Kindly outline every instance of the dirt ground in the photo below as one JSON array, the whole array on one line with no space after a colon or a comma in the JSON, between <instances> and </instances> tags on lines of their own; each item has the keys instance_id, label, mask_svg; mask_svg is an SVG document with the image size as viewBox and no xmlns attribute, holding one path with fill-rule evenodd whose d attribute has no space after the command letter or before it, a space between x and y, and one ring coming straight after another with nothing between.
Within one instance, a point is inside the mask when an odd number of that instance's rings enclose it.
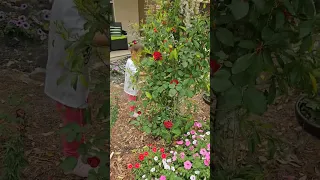
<instances>
[{"instance_id":1,"label":"dirt ground","mask_svg":"<svg viewBox=\"0 0 320 180\"><path fill-rule=\"evenodd\" d=\"M82 179L72 176L65 176L58 166L61 157L62 157L59 134L56 133L62 123L56 113L54 104L43 92L43 83L29 79L25 73L11 70L0 70L0 107L1 113L14 113L17 108L24 108L27 114L27 119L25 146L25 156L30 164L27 167L23 172L25 180L78 180ZM286 155L287 158L282 157L271 163L272 167L268 169L269 179L289 180L293 179L302 180L316 180L320 179L320 140L313 137L303 131L296 121L294 113L294 104L299 95L293 94L289 99L285 99L270 107L268 111L262 118L274 126L274 134L288 144ZM126 164L132 161L138 157L134 153L135 149L142 147L150 143L154 144L163 145L163 143L147 136L133 126L129 124L130 119L127 113L127 102L120 85L111 84L111 96L119 96L119 117L111 131L111 152L113 155L111 161L111 180L128 180L132 178L129 172L126 168ZM27 104L23 107L15 107L9 110L6 100L10 94L15 94L22 95L24 100ZM196 114L196 118L207 118L209 115L209 107L203 103L200 97L196 97L195 100L199 105L200 109Z\"/></svg>"}]
</instances>

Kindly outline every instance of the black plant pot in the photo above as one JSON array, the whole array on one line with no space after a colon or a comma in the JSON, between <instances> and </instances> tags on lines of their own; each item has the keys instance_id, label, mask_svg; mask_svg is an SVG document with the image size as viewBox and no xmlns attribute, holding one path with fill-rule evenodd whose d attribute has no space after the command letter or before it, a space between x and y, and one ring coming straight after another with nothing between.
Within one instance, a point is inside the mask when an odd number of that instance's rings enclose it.
<instances>
[{"instance_id":1,"label":"black plant pot","mask_svg":"<svg viewBox=\"0 0 320 180\"><path fill-rule=\"evenodd\" d=\"M303 96L296 102L295 107L295 115L299 123L303 128L306 131L310 134L320 139L320 125L312 121L308 118L306 116L301 110L306 104L305 100L307 100L307 97L305 96ZM311 109L310 110L311 112Z\"/></svg>"},{"instance_id":2,"label":"black plant pot","mask_svg":"<svg viewBox=\"0 0 320 180\"><path fill-rule=\"evenodd\" d=\"M206 93L205 92L202 96L203 101L208 105L211 105L211 100L210 95L209 95Z\"/></svg>"}]
</instances>

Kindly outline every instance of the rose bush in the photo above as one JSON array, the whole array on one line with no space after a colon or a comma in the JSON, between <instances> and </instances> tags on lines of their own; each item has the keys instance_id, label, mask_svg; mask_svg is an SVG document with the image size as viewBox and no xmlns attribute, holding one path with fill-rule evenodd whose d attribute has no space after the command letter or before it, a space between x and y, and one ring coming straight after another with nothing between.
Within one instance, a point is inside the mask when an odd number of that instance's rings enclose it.
<instances>
[{"instance_id":1,"label":"rose bush","mask_svg":"<svg viewBox=\"0 0 320 180\"><path fill-rule=\"evenodd\" d=\"M193 11L188 5L196 2L191 1L186 4L181 0L171 1L162 0L157 2L158 8L156 11L149 11L146 21L142 26L143 32L143 37L141 41L145 48L145 53L153 55L146 58L138 65L138 72L142 71L147 74L142 84L139 88L141 92L140 98L142 103L139 107L143 114L131 123L142 127L142 130L155 136L160 136L165 139L168 143L172 142L172 138L176 138L188 131L193 124L192 118L189 113L183 113L182 108L188 104L188 99L193 97L206 89L209 81L209 49L210 45L207 37L209 34L209 20L208 13L198 14L194 13L194 16L187 18L183 11Z\"/></svg>"},{"instance_id":2,"label":"rose bush","mask_svg":"<svg viewBox=\"0 0 320 180\"><path fill-rule=\"evenodd\" d=\"M311 93L316 93L316 75L317 63L319 55L313 48L319 22L319 17L316 13L313 0L229 0L213 2L211 18L211 45L212 59L210 63L213 73L211 90L217 99L216 109L212 124L214 131L212 138L217 156L217 169L214 179L237 178L240 170L243 166L238 159L238 140L245 138L248 142L248 152L254 153L263 140L257 129L258 124L247 119L250 114L262 115L273 102L278 95L288 94L290 88L298 88ZM268 135L267 139L270 156L272 159L277 151L273 135ZM226 139L233 139L232 143L226 143ZM241 176L244 180L249 177Z\"/></svg>"},{"instance_id":3,"label":"rose bush","mask_svg":"<svg viewBox=\"0 0 320 180\"><path fill-rule=\"evenodd\" d=\"M193 180L200 179L204 180L209 179L210 175L210 131L209 127L206 122L202 123L198 122L195 122L192 130L183 135L177 142L176 140L176 146L171 148L170 151L163 148L158 148L152 145L146 146L140 154L137 161L132 164L128 164L128 169L132 169L136 179L163 179L161 180L170 179L179 179L183 180L188 179Z\"/></svg>"}]
</instances>

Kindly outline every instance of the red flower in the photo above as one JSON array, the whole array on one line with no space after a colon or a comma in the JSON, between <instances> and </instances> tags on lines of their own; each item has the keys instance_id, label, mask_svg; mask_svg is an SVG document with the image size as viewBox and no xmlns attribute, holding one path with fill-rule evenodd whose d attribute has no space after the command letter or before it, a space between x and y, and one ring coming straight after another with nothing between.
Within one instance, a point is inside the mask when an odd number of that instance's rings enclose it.
<instances>
[{"instance_id":1,"label":"red flower","mask_svg":"<svg viewBox=\"0 0 320 180\"><path fill-rule=\"evenodd\" d=\"M165 25L166 25L166 21L162 21L162 24Z\"/></svg>"},{"instance_id":2,"label":"red flower","mask_svg":"<svg viewBox=\"0 0 320 180\"><path fill-rule=\"evenodd\" d=\"M139 156L139 160L142 161L144 160L144 154L140 154Z\"/></svg>"},{"instance_id":3,"label":"red flower","mask_svg":"<svg viewBox=\"0 0 320 180\"><path fill-rule=\"evenodd\" d=\"M148 152L144 152L144 156L148 156Z\"/></svg>"},{"instance_id":4,"label":"red flower","mask_svg":"<svg viewBox=\"0 0 320 180\"><path fill-rule=\"evenodd\" d=\"M157 152L157 148L155 147L153 147L152 150L153 152Z\"/></svg>"},{"instance_id":5,"label":"red flower","mask_svg":"<svg viewBox=\"0 0 320 180\"><path fill-rule=\"evenodd\" d=\"M158 32L156 28L153 29L153 30L155 33Z\"/></svg>"},{"instance_id":6,"label":"red flower","mask_svg":"<svg viewBox=\"0 0 320 180\"><path fill-rule=\"evenodd\" d=\"M179 83L180 82L176 79L174 79L170 81L170 84L176 83L174 84L178 85Z\"/></svg>"},{"instance_id":7,"label":"red flower","mask_svg":"<svg viewBox=\"0 0 320 180\"><path fill-rule=\"evenodd\" d=\"M137 44L137 41L135 40L132 41L133 44Z\"/></svg>"},{"instance_id":8,"label":"red flower","mask_svg":"<svg viewBox=\"0 0 320 180\"><path fill-rule=\"evenodd\" d=\"M153 57L155 61L162 60L162 54L159 52L157 51L153 53Z\"/></svg>"},{"instance_id":9,"label":"red flower","mask_svg":"<svg viewBox=\"0 0 320 180\"><path fill-rule=\"evenodd\" d=\"M153 145L151 144L146 145L150 147Z\"/></svg>"},{"instance_id":10,"label":"red flower","mask_svg":"<svg viewBox=\"0 0 320 180\"><path fill-rule=\"evenodd\" d=\"M174 28L172 28L172 32L176 33L176 29Z\"/></svg>"},{"instance_id":11,"label":"red flower","mask_svg":"<svg viewBox=\"0 0 320 180\"><path fill-rule=\"evenodd\" d=\"M167 158L166 157L166 154L162 154L161 157L163 159Z\"/></svg>"},{"instance_id":12,"label":"red flower","mask_svg":"<svg viewBox=\"0 0 320 180\"><path fill-rule=\"evenodd\" d=\"M127 167L128 169L132 169L133 167L133 165L132 164L128 164Z\"/></svg>"},{"instance_id":13,"label":"red flower","mask_svg":"<svg viewBox=\"0 0 320 180\"><path fill-rule=\"evenodd\" d=\"M95 168L99 166L98 165L100 164L100 159L97 157L92 157L87 159L87 162L91 167Z\"/></svg>"},{"instance_id":14,"label":"red flower","mask_svg":"<svg viewBox=\"0 0 320 180\"><path fill-rule=\"evenodd\" d=\"M167 41L168 40L163 40L163 43L166 43Z\"/></svg>"},{"instance_id":15,"label":"red flower","mask_svg":"<svg viewBox=\"0 0 320 180\"><path fill-rule=\"evenodd\" d=\"M218 71L220 69L221 65L219 63L218 64L216 60L210 60L210 66L213 72L214 73Z\"/></svg>"},{"instance_id":16,"label":"red flower","mask_svg":"<svg viewBox=\"0 0 320 180\"><path fill-rule=\"evenodd\" d=\"M168 121L164 121L163 123L165 127L165 128L169 129L172 128L173 124L171 121L167 120Z\"/></svg>"},{"instance_id":17,"label":"red flower","mask_svg":"<svg viewBox=\"0 0 320 180\"><path fill-rule=\"evenodd\" d=\"M138 163L136 163L135 165L135 169L136 167L137 169L140 168L140 164Z\"/></svg>"},{"instance_id":18,"label":"red flower","mask_svg":"<svg viewBox=\"0 0 320 180\"><path fill-rule=\"evenodd\" d=\"M164 148L160 148L160 152L163 153L164 153L165 149Z\"/></svg>"},{"instance_id":19,"label":"red flower","mask_svg":"<svg viewBox=\"0 0 320 180\"><path fill-rule=\"evenodd\" d=\"M137 114L140 115L141 115L141 111L138 111Z\"/></svg>"}]
</instances>

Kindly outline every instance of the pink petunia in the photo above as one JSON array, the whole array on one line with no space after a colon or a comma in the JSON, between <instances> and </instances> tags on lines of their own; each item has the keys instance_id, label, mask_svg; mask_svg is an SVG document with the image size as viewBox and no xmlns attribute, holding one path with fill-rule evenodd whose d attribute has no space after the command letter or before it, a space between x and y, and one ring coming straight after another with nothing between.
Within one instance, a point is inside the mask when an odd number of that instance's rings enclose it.
<instances>
[{"instance_id":1,"label":"pink petunia","mask_svg":"<svg viewBox=\"0 0 320 180\"><path fill-rule=\"evenodd\" d=\"M197 153L196 152L193 156L194 158L199 157L199 154Z\"/></svg>"},{"instance_id":2,"label":"pink petunia","mask_svg":"<svg viewBox=\"0 0 320 180\"><path fill-rule=\"evenodd\" d=\"M166 176L162 175L161 175L159 180L166 180Z\"/></svg>"},{"instance_id":3,"label":"pink petunia","mask_svg":"<svg viewBox=\"0 0 320 180\"><path fill-rule=\"evenodd\" d=\"M207 152L205 155L205 160L206 158L209 162L210 160L210 152Z\"/></svg>"},{"instance_id":4,"label":"pink petunia","mask_svg":"<svg viewBox=\"0 0 320 180\"><path fill-rule=\"evenodd\" d=\"M207 153L206 149L202 148L201 150L200 148L200 154L203 156L205 156Z\"/></svg>"},{"instance_id":5,"label":"pink petunia","mask_svg":"<svg viewBox=\"0 0 320 180\"><path fill-rule=\"evenodd\" d=\"M195 121L194 126L200 128L202 127L202 124L198 122L196 122Z\"/></svg>"},{"instance_id":6,"label":"pink petunia","mask_svg":"<svg viewBox=\"0 0 320 180\"><path fill-rule=\"evenodd\" d=\"M194 132L196 131L192 130L189 132L193 135L196 133Z\"/></svg>"},{"instance_id":7,"label":"pink petunia","mask_svg":"<svg viewBox=\"0 0 320 180\"><path fill-rule=\"evenodd\" d=\"M194 146L192 146L188 149L191 151L194 150Z\"/></svg>"},{"instance_id":8,"label":"pink petunia","mask_svg":"<svg viewBox=\"0 0 320 180\"><path fill-rule=\"evenodd\" d=\"M185 153L183 152L180 153L180 158L183 159L185 158Z\"/></svg>"},{"instance_id":9,"label":"pink petunia","mask_svg":"<svg viewBox=\"0 0 320 180\"><path fill-rule=\"evenodd\" d=\"M186 141L185 145L188 146L190 146L191 142L190 141Z\"/></svg>"},{"instance_id":10,"label":"pink petunia","mask_svg":"<svg viewBox=\"0 0 320 180\"><path fill-rule=\"evenodd\" d=\"M184 163L184 167L186 170L190 170L192 166L192 163L189 161L185 161Z\"/></svg>"},{"instance_id":11,"label":"pink petunia","mask_svg":"<svg viewBox=\"0 0 320 180\"><path fill-rule=\"evenodd\" d=\"M202 133L204 131L202 130L198 130L198 132Z\"/></svg>"},{"instance_id":12,"label":"pink petunia","mask_svg":"<svg viewBox=\"0 0 320 180\"><path fill-rule=\"evenodd\" d=\"M196 135L192 135L192 139L195 139L196 137Z\"/></svg>"},{"instance_id":13,"label":"pink petunia","mask_svg":"<svg viewBox=\"0 0 320 180\"><path fill-rule=\"evenodd\" d=\"M176 161L177 159L178 158L174 155L172 158L172 161Z\"/></svg>"},{"instance_id":14,"label":"pink petunia","mask_svg":"<svg viewBox=\"0 0 320 180\"><path fill-rule=\"evenodd\" d=\"M176 144L181 145L184 143L183 140L179 140L181 141L176 141Z\"/></svg>"},{"instance_id":15,"label":"pink petunia","mask_svg":"<svg viewBox=\"0 0 320 180\"><path fill-rule=\"evenodd\" d=\"M211 143L207 144L207 150L210 150L210 144Z\"/></svg>"},{"instance_id":16,"label":"pink petunia","mask_svg":"<svg viewBox=\"0 0 320 180\"><path fill-rule=\"evenodd\" d=\"M209 166L210 162L210 160L204 159L204 162L205 166Z\"/></svg>"}]
</instances>

